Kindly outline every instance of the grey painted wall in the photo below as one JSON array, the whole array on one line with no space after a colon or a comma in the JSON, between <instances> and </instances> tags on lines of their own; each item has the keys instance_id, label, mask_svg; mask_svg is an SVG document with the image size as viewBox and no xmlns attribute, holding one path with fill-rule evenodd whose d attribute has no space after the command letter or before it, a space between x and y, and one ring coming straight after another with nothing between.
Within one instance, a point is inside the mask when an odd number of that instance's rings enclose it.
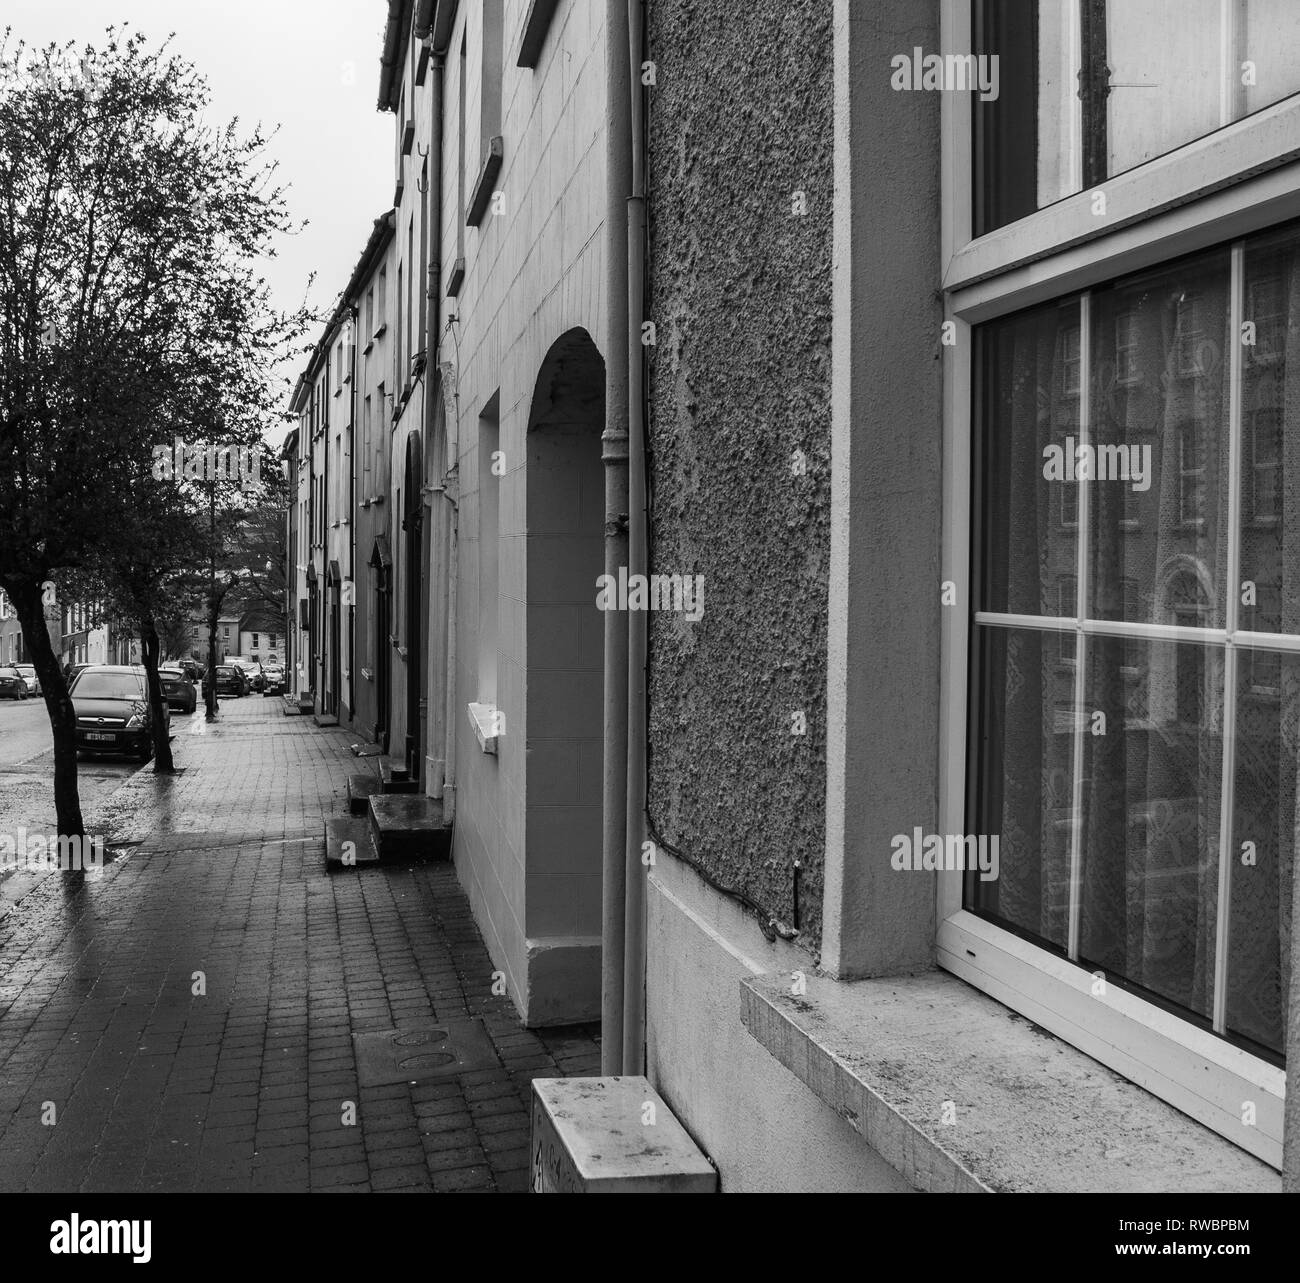
<instances>
[{"instance_id":1,"label":"grey painted wall","mask_svg":"<svg viewBox=\"0 0 1300 1283\"><path fill-rule=\"evenodd\" d=\"M657 834L721 885L738 890L784 922L792 921L793 862L801 860L800 927L813 946L820 939L825 821L825 701L829 508L832 154L832 6L822 0L650 0L649 56L657 62L657 85L649 95L650 313L659 328L651 373L652 573L705 576L705 614L696 625L668 612L651 615L649 811ZM807 475L792 475L795 450L807 457ZM805 713L807 734L792 734L794 712ZM806 193L807 214L794 213L795 192Z\"/></svg>"}]
</instances>

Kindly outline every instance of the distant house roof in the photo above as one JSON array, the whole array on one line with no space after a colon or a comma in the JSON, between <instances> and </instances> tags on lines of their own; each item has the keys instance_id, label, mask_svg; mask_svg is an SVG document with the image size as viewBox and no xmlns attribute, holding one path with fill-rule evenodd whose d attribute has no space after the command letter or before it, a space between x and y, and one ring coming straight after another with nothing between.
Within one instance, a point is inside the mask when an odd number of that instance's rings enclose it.
<instances>
[{"instance_id":1,"label":"distant house roof","mask_svg":"<svg viewBox=\"0 0 1300 1283\"><path fill-rule=\"evenodd\" d=\"M257 632L280 633L286 630L284 617L267 608L253 608L248 611L240 618L239 627L241 632Z\"/></svg>"}]
</instances>

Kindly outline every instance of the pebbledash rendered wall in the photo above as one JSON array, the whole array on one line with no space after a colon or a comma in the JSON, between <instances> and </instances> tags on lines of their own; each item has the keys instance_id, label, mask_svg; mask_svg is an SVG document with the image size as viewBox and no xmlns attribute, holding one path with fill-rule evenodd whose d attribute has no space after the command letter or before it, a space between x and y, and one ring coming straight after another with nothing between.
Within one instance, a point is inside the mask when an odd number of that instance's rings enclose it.
<instances>
[{"instance_id":1,"label":"pebbledash rendered wall","mask_svg":"<svg viewBox=\"0 0 1300 1283\"><path fill-rule=\"evenodd\" d=\"M440 341L444 418L457 447L458 578L455 693L450 714L455 737L455 865L496 968L504 972L507 991L529 1025L556 1025L600 1017L600 854L570 841L572 825L600 801L600 757L578 748L600 734L600 616L594 607L602 550L585 537L584 552L593 564L572 567L566 523L579 509L602 524L600 444L603 410L604 275L605 121L604 6L584 0L559 6L534 69L516 67L520 36L529 4L508 0L503 6L502 167L494 185L503 211L463 231L464 278L455 297L442 300L444 323L456 318ZM441 278L445 288L459 254L456 186L461 66L465 68L467 192L480 172L484 148L480 108L484 5L461 3L450 34L445 87ZM574 350L595 356L582 369L599 402L588 409L582 477L574 469L572 492L539 502L556 477L537 467L537 418L575 372ZM497 637L481 638L480 531L484 490L497 488ZM485 702L484 647L495 651L495 705L505 722L494 754L483 752L468 714L469 702ZM593 665L530 665L529 648L539 650L550 620ZM491 476L484 426L494 421L501 476ZM431 582L431 636L439 636L443 590ZM584 725L555 729L578 704L584 709ZM443 679L431 672L432 699L439 698ZM567 744L536 737L572 732Z\"/></svg>"},{"instance_id":2,"label":"pebbledash rendered wall","mask_svg":"<svg viewBox=\"0 0 1300 1283\"><path fill-rule=\"evenodd\" d=\"M907 1185L840 1116L821 1102L749 1035L740 1020L739 982L750 974L811 968L820 944L825 840L827 601L830 547L831 275L833 172L832 5L825 0L763 0L742 6L722 0L649 0L649 53L657 68L649 109L650 312L659 330L651 377L652 572L704 575L706 612L696 625L665 613L651 616L649 809L658 850L648 894L648 1068L653 1081L719 1168L724 1190L905 1189Z\"/></svg>"},{"instance_id":3,"label":"pebbledash rendered wall","mask_svg":"<svg viewBox=\"0 0 1300 1283\"><path fill-rule=\"evenodd\" d=\"M698 625L664 612L651 617L650 811L659 839L816 945L820 930L824 833L826 622L829 511L832 167L830 6L823 0L779 0L742 6L712 1L651 0L649 46L659 82L650 97L650 312L659 330L651 377L652 571L704 577L705 612Z\"/></svg>"}]
</instances>

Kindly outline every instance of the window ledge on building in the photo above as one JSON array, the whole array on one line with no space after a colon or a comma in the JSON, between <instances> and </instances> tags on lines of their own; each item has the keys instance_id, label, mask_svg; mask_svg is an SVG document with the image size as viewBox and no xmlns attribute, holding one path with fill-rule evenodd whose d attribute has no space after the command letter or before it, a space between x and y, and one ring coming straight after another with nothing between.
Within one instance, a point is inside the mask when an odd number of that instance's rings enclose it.
<instances>
[{"instance_id":1,"label":"window ledge on building","mask_svg":"<svg viewBox=\"0 0 1300 1283\"><path fill-rule=\"evenodd\" d=\"M447 297L456 297L464 280L465 272L465 257L456 257L447 284Z\"/></svg>"},{"instance_id":2,"label":"window ledge on building","mask_svg":"<svg viewBox=\"0 0 1300 1283\"><path fill-rule=\"evenodd\" d=\"M468 707L469 717L482 753L496 755L498 743L498 734L495 728L495 705L482 703L470 703Z\"/></svg>"},{"instance_id":3,"label":"window ledge on building","mask_svg":"<svg viewBox=\"0 0 1300 1283\"><path fill-rule=\"evenodd\" d=\"M503 156L503 137L499 135L491 138L483 165L473 190L466 216L466 225L478 228L486 213L494 191L494 186L502 166Z\"/></svg>"},{"instance_id":4,"label":"window ledge on building","mask_svg":"<svg viewBox=\"0 0 1300 1283\"><path fill-rule=\"evenodd\" d=\"M525 68L536 68L540 61L542 48L558 4L558 0L531 0L522 25L516 65Z\"/></svg>"},{"instance_id":5,"label":"window ledge on building","mask_svg":"<svg viewBox=\"0 0 1300 1283\"><path fill-rule=\"evenodd\" d=\"M929 1192L1139 1191L1266 1192L1280 1190L1280 1176L1272 1168L1052 1035L945 972L843 983L809 972L804 993L794 994L792 973L765 974L741 980L741 1020L753 1037L849 1124L913 1186ZM953 1123L944 1125L945 1104L951 1102Z\"/></svg>"}]
</instances>

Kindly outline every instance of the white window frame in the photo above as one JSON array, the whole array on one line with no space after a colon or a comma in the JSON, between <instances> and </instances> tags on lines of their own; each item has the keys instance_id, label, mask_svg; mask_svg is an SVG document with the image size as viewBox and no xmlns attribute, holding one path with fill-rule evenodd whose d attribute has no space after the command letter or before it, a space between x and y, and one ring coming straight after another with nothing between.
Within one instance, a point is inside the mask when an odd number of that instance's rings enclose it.
<instances>
[{"instance_id":1,"label":"white window frame","mask_svg":"<svg viewBox=\"0 0 1300 1283\"><path fill-rule=\"evenodd\" d=\"M942 261L945 319L954 325L956 343L945 352L943 577L956 582L958 602L970 601L971 331L979 323L1168 262L1185 254L1260 232L1300 216L1300 97L1294 96L973 240L971 104L967 95L952 93L942 100ZM1284 1070L1113 984L1096 997L1089 971L963 909L961 872L938 874L937 963L1277 1168L1282 1162ZM966 832L969 610L943 610L939 791L940 832ZM944 52L971 50L971 0L940 0ZM1225 689L1235 701L1237 660L1242 648L1265 645L1260 635L1237 630L1237 593L1226 593L1233 645L1225 650ZM1239 541L1241 471L1231 480L1231 540ZM1144 634L1178 639L1187 629L1140 624ZM1236 288L1230 333L1238 333L1244 302ZM1108 214L1103 220L1093 213L1094 192L1105 191ZM1231 736L1225 736L1224 779L1234 770ZM1134 627L1118 622L1089 628L1126 635ZM1283 646L1270 636L1266 648L1300 651L1300 636ZM1241 441L1240 406L1236 406L1229 429ZM1246 1101L1255 1105L1255 1125L1242 1122ZM1086 370L1089 338L1086 315L1081 332ZM1089 487L1081 486L1081 521L1085 521ZM1227 861L1221 862L1220 897L1226 894ZM1240 367L1243 345L1234 342L1231 360ZM1087 573L1079 573L1078 592L1086 592ZM1076 684L1084 679L1084 665L1076 665Z\"/></svg>"}]
</instances>

